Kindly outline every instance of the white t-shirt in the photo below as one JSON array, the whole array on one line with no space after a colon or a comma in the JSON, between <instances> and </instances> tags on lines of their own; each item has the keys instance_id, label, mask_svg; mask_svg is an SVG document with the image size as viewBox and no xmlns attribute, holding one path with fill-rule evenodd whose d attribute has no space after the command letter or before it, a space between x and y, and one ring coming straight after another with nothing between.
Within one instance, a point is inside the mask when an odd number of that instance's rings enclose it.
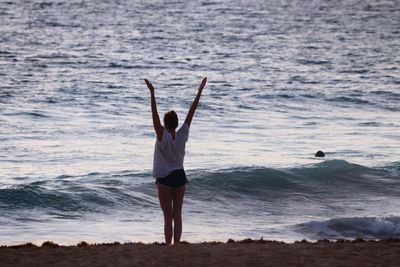
<instances>
[{"instance_id":1,"label":"white t-shirt","mask_svg":"<svg viewBox=\"0 0 400 267\"><path fill-rule=\"evenodd\" d=\"M162 178L168 175L171 171L179 169L183 169L183 165L185 153L185 147L188 140L189 132L189 127L185 122L175 134L175 139L172 138L172 136L166 128L164 128L162 137L161 141L156 140L154 153L153 168L153 177L158 178Z\"/></svg>"}]
</instances>

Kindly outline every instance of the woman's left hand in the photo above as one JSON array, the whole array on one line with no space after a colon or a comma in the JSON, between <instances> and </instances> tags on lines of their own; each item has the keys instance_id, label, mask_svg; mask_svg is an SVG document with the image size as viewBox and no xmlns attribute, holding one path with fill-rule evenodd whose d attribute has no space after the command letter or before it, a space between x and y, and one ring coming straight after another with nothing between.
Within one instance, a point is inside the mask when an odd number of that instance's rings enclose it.
<instances>
[{"instance_id":1,"label":"woman's left hand","mask_svg":"<svg viewBox=\"0 0 400 267\"><path fill-rule=\"evenodd\" d=\"M150 92L150 93L154 93L154 89L153 85L148 81L150 80L144 79L145 82Z\"/></svg>"},{"instance_id":2,"label":"woman's left hand","mask_svg":"<svg viewBox=\"0 0 400 267\"><path fill-rule=\"evenodd\" d=\"M207 80L207 77L205 77L202 81L200 86L199 87L198 91L200 92L198 93L201 93L206 84Z\"/></svg>"}]
</instances>

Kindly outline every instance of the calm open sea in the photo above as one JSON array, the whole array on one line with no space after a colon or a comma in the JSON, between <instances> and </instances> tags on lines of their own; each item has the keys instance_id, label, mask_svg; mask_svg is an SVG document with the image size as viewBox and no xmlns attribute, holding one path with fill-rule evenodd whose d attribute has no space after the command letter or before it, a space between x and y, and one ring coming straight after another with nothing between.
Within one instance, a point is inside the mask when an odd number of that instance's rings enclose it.
<instances>
[{"instance_id":1,"label":"calm open sea","mask_svg":"<svg viewBox=\"0 0 400 267\"><path fill-rule=\"evenodd\" d=\"M53 240L60 243L128 241L163 241L163 223L151 171L155 137L152 125L148 90L142 79L147 78L155 84L159 113L175 109L183 122L202 77L207 76L209 80L192 124L185 162L189 183L184 205L183 239L193 242L248 237L292 241L298 239L400 237L400 6L397 1L322 1L241 1L237 0L197 1L95 1L0 1L0 244ZM327 153L324 159L313 157L318 149Z\"/></svg>"}]
</instances>

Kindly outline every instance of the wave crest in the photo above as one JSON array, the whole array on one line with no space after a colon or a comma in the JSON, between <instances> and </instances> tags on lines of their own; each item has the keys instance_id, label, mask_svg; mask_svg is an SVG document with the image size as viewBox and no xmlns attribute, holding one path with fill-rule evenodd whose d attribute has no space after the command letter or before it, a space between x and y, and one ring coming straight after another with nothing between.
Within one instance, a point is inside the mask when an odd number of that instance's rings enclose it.
<instances>
[{"instance_id":1,"label":"wave crest","mask_svg":"<svg viewBox=\"0 0 400 267\"><path fill-rule=\"evenodd\" d=\"M250 205L252 200L256 199L262 201L272 202L276 199L292 201L291 197L300 196L303 201L324 204L337 199L346 200L356 196L362 199L373 195L397 198L400 193L400 179L398 175L398 165L377 169L370 168L340 160L328 160L320 163L297 168L279 169L260 167L244 167L210 171L200 170L188 171L189 184L187 192L189 200L195 203L207 203L211 201L222 203L230 202L234 199L242 200L239 204L243 206ZM0 209L5 211L23 209L55 210L63 212L97 212L106 213L113 209L127 210L139 210L145 208L159 206L153 179L148 173L122 172L124 173L97 173L76 177L67 176L4 188L0 188Z\"/></svg>"},{"instance_id":2,"label":"wave crest","mask_svg":"<svg viewBox=\"0 0 400 267\"><path fill-rule=\"evenodd\" d=\"M361 237L368 239L382 239L391 237L394 238L400 238L400 217L393 216L391 217L365 217L343 218L337 218L324 221L312 221L295 226L296 230L311 237L313 239L331 239L350 238L352 239Z\"/></svg>"},{"instance_id":3,"label":"wave crest","mask_svg":"<svg viewBox=\"0 0 400 267\"><path fill-rule=\"evenodd\" d=\"M281 190L286 192L299 192L307 194L317 194L323 192L344 193L357 187L359 193L375 192L381 190L387 193L398 193L397 189L392 187L395 184L400 185L400 181L399 177L393 176L393 171L389 172L385 169L375 169L355 164L349 163L343 160L331 160L298 168L280 169L253 167L247 167L207 172L198 171L191 173L191 179L190 184L198 191L202 190L246 194L264 194ZM390 184L390 189L386 186Z\"/></svg>"}]
</instances>

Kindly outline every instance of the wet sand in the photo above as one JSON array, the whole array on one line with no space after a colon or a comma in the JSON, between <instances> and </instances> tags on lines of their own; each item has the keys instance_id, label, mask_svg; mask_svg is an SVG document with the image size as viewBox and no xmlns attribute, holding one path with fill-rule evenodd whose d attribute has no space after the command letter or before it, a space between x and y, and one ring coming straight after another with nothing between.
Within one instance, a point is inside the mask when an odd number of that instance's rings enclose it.
<instances>
[{"instance_id":1,"label":"wet sand","mask_svg":"<svg viewBox=\"0 0 400 267\"><path fill-rule=\"evenodd\" d=\"M281 242L260 240L256 241L247 239L248 240L236 241L230 240L226 243L212 242L193 244L186 243L170 246L158 244L125 243L87 245L84 241L76 246L61 246L47 241L40 247L31 244L27 244L0 248L0 266L132 266L261 266L400 266L400 239L390 239L379 241L369 241L357 240L353 241L341 240L335 242L321 241L311 243L306 241L291 243L290 244Z\"/></svg>"}]
</instances>

